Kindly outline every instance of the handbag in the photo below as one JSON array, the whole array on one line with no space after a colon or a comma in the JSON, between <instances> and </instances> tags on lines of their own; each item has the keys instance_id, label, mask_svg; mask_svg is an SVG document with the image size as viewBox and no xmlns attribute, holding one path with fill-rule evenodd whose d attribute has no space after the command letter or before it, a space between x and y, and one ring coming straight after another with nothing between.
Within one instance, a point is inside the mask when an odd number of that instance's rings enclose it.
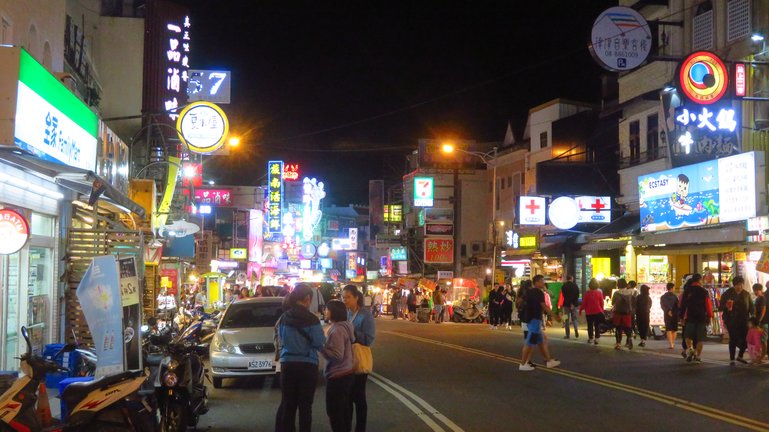
<instances>
[{"instance_id":1,"label":"handbag","mask_svg":"<svg viewBox=\"0 0 769 432\"><path fill-rule=\"evenodd\" d=\"M370 374L373 370L373 358L371 348L360 343L352 343L353 365L353 373L358 375L363 374Z\"/></svg>"}]
</instances>

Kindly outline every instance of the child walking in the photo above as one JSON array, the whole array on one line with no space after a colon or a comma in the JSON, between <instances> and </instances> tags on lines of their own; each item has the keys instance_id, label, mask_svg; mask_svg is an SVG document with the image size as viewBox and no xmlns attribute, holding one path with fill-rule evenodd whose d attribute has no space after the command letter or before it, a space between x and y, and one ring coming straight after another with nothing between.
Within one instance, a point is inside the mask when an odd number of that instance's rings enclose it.
<instances>
[{"instance_id":1,"label":"child walking","mask_svg":"<svg viewBox=\"0 0 769 432\"><path fill-rule=\"evenodd\" d=\"M341 300L331 300L326 304L325 317L331 324L328 330L327 340L320 352L327 361L324 373L327 381L326 388L326 410L330 423L332 432L349 432L351 428L351 417L349 413L351 404L350 400L353 381L353 363L352 344L355 339L353 325L347 319L347 308Z\"/></svg>"},{"instance_id":2,"label":"child walking","mask_svg":"<svg viewBox=\"0 0 769 432\"><path fill-rule=\"evenodd\" d=\"M749 354L751 358L751 365L758 365L763 363L762 358L763 352L762 343L762 339L764 335L764 329L760 326L757 318L752 316L749 320L749 327L747 339Z\"/></svg>"}]
</instances>

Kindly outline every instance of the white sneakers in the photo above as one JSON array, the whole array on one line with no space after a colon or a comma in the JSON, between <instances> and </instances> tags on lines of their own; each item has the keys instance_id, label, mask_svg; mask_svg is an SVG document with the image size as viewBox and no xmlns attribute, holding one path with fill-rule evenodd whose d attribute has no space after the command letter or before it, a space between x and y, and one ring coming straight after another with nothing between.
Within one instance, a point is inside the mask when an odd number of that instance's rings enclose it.
<instances>
[{"instance_id":1,"label":"white sneakers","mask_svg":"<svg viewBox=\"0 0 769 432\"><path fill-rule=\"evenodd\" d=\"M560 365L560 361L553 359L551 359L544 364L548 368L555 368ZM520 365L519 366L519 371L531 371L535 370L535 367L530 364L522 364Z\"/></svg>"}]
</instances>

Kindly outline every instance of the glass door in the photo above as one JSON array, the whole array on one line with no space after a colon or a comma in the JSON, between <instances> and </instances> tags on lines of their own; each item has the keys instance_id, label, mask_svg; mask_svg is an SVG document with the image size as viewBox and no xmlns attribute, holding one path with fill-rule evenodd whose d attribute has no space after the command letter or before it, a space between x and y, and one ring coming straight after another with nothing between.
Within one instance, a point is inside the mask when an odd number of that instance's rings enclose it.
<instances>
[{"instance_id":1,"label":"glass door","mask_svg":"<svg viewBox=\"0 0 769 432\"><path fill-rule=\"evenodd\" d=\"M27 326L29 330L32 347L34 353L41 355L44 345L48 339L48 334L50 330L50 319L49 315L50 307L50 296L53 285L53 248L41 247L29 247L29 269L27 283Z\"/></svg>"},{"instance_id":2,"label":"glass door","mask_svg":"<svg viewBox=\"0 0 769 432\"><path fill-rule=\"evenodd\" d=\"M3 310L5 311L4 334L4 355L2 361L2 367L6 370L14 370L18 369L18 353L20 331L19 326L19 296L20 288L19 281L20 251L0 259L0 284L2 284L3 300Z\"/></svg>"}]
</instances>

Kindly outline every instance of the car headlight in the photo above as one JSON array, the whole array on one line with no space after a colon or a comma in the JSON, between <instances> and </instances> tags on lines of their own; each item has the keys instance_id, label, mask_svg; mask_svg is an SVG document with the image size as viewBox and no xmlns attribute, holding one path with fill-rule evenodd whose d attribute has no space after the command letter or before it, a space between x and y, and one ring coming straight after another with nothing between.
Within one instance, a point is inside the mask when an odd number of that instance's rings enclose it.
<instances>
[{"instance_id":1,"label":"car headlight","mask_svg":"<svg viewBox=\"0 0 769 432\"><path fill-rule=\"evenodd\" d=\"M176 374L172 372L167 372L163 378L163 381L166 387L175 387L178 382L178 378Z\"/></svg>"},{"instance_id":2,"label":"car headlight","mask_svg":"<svg viewBox=\"0 0 769 432\"><path fill-rule=\"evenodd\" d=\"M222 336L215 338L214 342L211 346L215 352L222 352L231 354L235 353L235 349L234 345L227 343Z\"/></svg>"}]
</instances>

